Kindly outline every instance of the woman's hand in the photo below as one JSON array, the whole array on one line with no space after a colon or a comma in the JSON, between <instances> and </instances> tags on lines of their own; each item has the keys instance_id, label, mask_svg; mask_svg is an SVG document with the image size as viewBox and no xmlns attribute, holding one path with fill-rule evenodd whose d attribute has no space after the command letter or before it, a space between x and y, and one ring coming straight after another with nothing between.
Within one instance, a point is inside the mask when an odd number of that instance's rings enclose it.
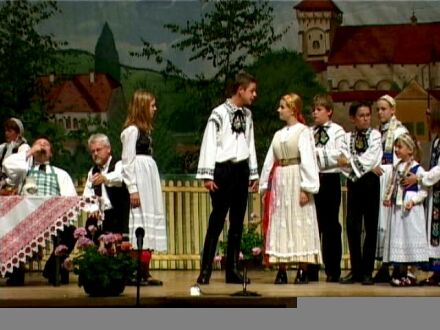
<instances>
[{"instance_id":1,"label":"woman's hand","mask_svg":"<svg viewBox=\"0 0 440 330\"><path fill-rule=\"evenodd\" d=\"M413 185L417 183L417 176L413 173L408 173L406 177L401 181L402 185L406 188Z\"/></svg>"},{"instance_id":2,"label":"woman's hand","mask_svg":"<svg viewBox=\"0 0 440 330\"><path fill-rule=\"evenodd\" d=\"M300 206L302 207L307 204L310 200L310 197L308 193L301 191L300 194Z\"/></svg>"},{"instance_id":3,"label":"woman's hand","mask_svg":"<svg viewBox=\"0 0 440 330\"><path fill-rule=\"evenodd\" d=\"M412 201L410 201L405 204L405 209L406 211L410 211L413 207L414 206L414 202Z\"/></svg>"},{"instance_id":4,"label":"woman's hand","mask_svg":"<svg viewBox=\"0 0 440 330\"><path fill-rule=\"evenodd\" d=\"M136 208L140 206L140 200L139 193L137 192L130 194L130 204L132 208Z\"/></svg>"}]
</instances>

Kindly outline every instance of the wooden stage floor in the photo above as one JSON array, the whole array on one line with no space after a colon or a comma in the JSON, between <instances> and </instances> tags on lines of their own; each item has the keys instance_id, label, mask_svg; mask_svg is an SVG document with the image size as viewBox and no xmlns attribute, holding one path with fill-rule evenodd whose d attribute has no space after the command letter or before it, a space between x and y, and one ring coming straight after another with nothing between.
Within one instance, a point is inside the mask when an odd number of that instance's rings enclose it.
<instances>
[{"instance_id":1,"label":"wooden stage floor","mask_svg":"<svg viewBox=\"0 0 440 330\"><path fill-rule=\"evenodd\" d=\"M14 307L162 307L207 307L258 307L297 308L297 298L304 297L440 297L440 287L408 287L398 288L392 287L388 284L378 284L371 286L364 286L360 284L344 285L337 283L326 283L323 271L319 282L312 282L306 285L273 285L276 272L271 270L257 270L249 272L249 277L253 280L246 290L259 293L261 297L232 297L231 294L242 290L241 285L224 283L224 271L214 271L209 285L201 286L202 296L190 297L190 289L195 283L199 271L154 271L153 276L164 281L164 285L160 287L145 286L140 288L140 305L136 306L136 286L127 286L123 294L119 297L93 298L88 297L81 288L76 285L76 275L71 275L71 284L55 287L48 285L45 279L38 273L26 274L26 282L24 287L9 287L5 285L5 279L0 279L0 308ZM290 284L294 279L296 271L292 270L288 272ZM417 277L422 280L427 274L421 273Z\"/></svg>"}]
</instances>

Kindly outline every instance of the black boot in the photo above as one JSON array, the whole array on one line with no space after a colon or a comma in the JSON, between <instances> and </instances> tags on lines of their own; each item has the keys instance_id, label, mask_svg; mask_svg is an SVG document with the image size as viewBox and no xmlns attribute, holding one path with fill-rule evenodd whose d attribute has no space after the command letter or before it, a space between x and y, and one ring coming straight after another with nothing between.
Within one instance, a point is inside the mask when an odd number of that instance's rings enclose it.
<instances>
[{"instance_id":1,"label":"black boot","mask_svg":"<svg viewBox=\"0 0 440 330\"><path fill-rule=\"evenodd\" d=\"M207 234L204 245L202 257L201 268L200 273L197 279L197 283L204 285L209 284L210 277L212 272L212 264L215 254L217 247L217 240L212 238L209 234Z\"/></svg>"},{"instance_id":2,"label":"black boot","mask_svg":"<svg viewBox=\"0 0 440 330\"><path fill-rule=\"evenodd\" d=\"M228 240L227 252L226 261L226 274L225 279L226 283L243 284L244 280L243 276L240 273L238 267L239 258L240 244L241 239L239 235L232 236L234 235L229 235ZM246 283L250 284L250 278L246 278Z\"/></svg>"},{"instance_id":3,"label":"black boot","mask_svg":"<svg viewBox=\"0 0 440 330\"><path fill-rule=\"evenodd\" d=\"M285 268L279 268L278 273L277 271L276 280L275 278L274 284L287 284L288 282L287 273Z\"/></svg>"},{"instance_id":4,"label":"black boot","mask_svg":"<svg viewBox=\"0 0 440 330\"><path fill-rule=\"evenodd\" d=\"M6 285L9 286L22 286L24 285L25 271L24 266L20 265L19 268L14 269L12 273L9 275L7 280L6 281Z\"/></svg>"}]
</instances>

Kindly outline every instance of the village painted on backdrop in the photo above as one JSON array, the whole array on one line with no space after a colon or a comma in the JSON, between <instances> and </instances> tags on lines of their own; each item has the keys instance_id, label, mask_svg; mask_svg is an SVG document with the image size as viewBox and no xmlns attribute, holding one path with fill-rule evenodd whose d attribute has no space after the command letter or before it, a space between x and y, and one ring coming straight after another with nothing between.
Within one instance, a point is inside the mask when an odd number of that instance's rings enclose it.
<instances>
[{"instance_id":1,"label":"village painted on backdrop","mask_svg":"<svg viewBox=\"0 0 440 330\"><path fill-rule=\"evenodd\" d=\"M73 43L63 41L62 29L58 35L55 23L49 24L50 20L71 22L72 18L68 8L94 6L97 14L96 6L111 6L125 10L130 4L122 1L109 3L2 1L0 7L3 25L1 51L5 55L1 65L2 88L0 106L2 120L12 114L23 118L28 139L40 134L52 135L58 147L57 161L77 178L85 174L90 162L85 143L88 134L95 131L107 131L116 152L120 151L119 135L126 115L127 103L134 89L142 87L153 91L157 95L159 109L155 130L155 155L162 173L173 174L191 174L195 172L202 131L211 108L221 101L228 76L218 58L216 63L209 52L196 58L197 48L179 47L179 41L189 38L191 25L211 17L209 13L222 10L227 17L227 10L252 10L259 6L265 20L273 25L275 32L266 31L265 41L274 46L255 52L245 60L228 63L231 72L245 68L259 79L259 97L253 108L258 155L260 163L274 131L281 125L275 112L276 102L282 93L292 90L302 94L306 104L306 115L312 97L316 92L329 91L335 103L334 120L347 129L351 128L347 113L348 105L355 100L375 101L382 94L389 94L397 99L397 116L420 141L429 141L425 115L426 109L440 103L440 21L419 21L417 8L424 8L421 2L405 3L408 15L405 22L345 25L343 8L345 1L319 0L302 0L279 3L243 1L239 8L218 7L209 1L175 3L166 1L131 3L147 10L158 5L169 6L168 11L176 10L170 21L157 17L150 24L174 37L165 48L156 37L148 40L137 29L133 21L131 38L136 38L138 46L130 51L118 45L125 42L114 35L112 27L129 21L107 21L100 27L93 52ZM186 11L183 6L199 8L189 18L173 17ZM27 45L13 45L27 31L35 31L37 36L22 38ZM248 50L236 48L230 55L236 59ZM171 59L165 49L172 49L181 55ZM215 45L222 45L223 31L217 30L218 36ZM122 64L127 56L136 61L137 65ZM281 26L276 15L282 12L285 20ZM253 36L251 29L243 32L244 39ZM206 72L188 73L195 68L206 68ZM289 49L289 39L295 39L295 49ZM81 18L75 10L76 24L81 24ZM259 29L259 22L253 21L252 29ZM217 22L211 21L211 25L221 29ZM13 52L8 52L8 47L16 47ZM362 7L366 14L370 9ZM32 11L33 19L27 16ZM20 85L22 89L11 87ZM164 26L172 23L176 26Z\"/></svg>"}]
</instances>

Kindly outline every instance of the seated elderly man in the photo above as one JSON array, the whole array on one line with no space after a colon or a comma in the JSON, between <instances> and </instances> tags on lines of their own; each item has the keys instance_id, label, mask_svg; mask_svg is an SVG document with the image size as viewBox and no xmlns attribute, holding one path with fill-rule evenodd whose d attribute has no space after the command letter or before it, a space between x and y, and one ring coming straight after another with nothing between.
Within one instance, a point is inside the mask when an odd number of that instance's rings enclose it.
<instances>
[{"instance_id":1,"label":"seated elderly man","mask_svg":"<svg viewBox=\"0 0 440 330\"><path fill-rule=\"evenodd\" d=\"M13 154L3 161L3 168L9 180L19 187L19 194L24 195L49 196L76 196L77 192L70 176L66 171L50 164L52 156L52 146L49 140L44 137L36 139L32 146L27 152ZM73 232L75 228L72 226L68 226L58 235L61 243L69 247L69 254L74 246ZM56 264L53 252L45 266L43 274L48 279L50 284L55 284ZM20 267L19 269L15 270L8 280L7 285L24 285L24 268ZM68 273L64 268L60 268L61 283L68 283Z\"/></svg>"},{"instance_id":2,"label":"seated elderly man","mask_svg":"<svg viewBox=\"0 0 440 330\"><path fill-rule=\"evenodd\" d=\"M128 222L130 207L129 193L122 179L122 166L121 161L112 156L112 151L109 139L106 135L100 133L91 135L88 141L89 151L94 164L88 173L87 179L82 196L97 196L101 198L104 212L104 219L99 218L98 213L93 212L89 212L86 228L91 224L97 225L102 219L102 232L108 232L119 233L128 237Z\"/></svg>"}]
</instances>

